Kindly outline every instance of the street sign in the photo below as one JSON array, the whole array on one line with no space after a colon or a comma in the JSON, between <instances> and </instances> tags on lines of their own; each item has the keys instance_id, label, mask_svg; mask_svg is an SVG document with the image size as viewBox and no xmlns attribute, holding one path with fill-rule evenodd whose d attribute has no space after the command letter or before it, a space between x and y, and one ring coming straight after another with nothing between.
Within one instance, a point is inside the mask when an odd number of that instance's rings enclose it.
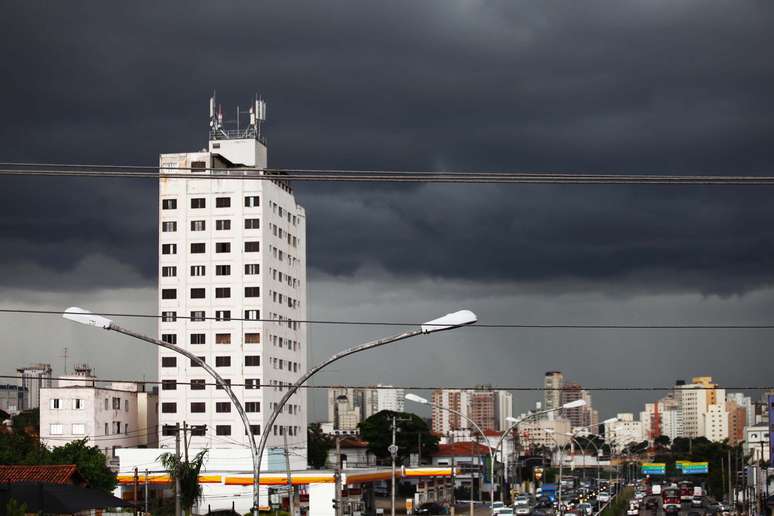
<instances>
[{"instance_id":1,"label":"street sign","mask_svg":"<svg viewBox=\"0 0 774 516\"><path fill-rule=\"evenodd\" d=\"M665 475L666 463L643 463L641 467L641 473L648 475Z\"/></svg>"},{"instance_id":2,"label":"street sign","mask_svg":"<svg viewBox=\"0 0 774 516\"><path fill-rule=\"evenodd\" d=\"M398 450L398 446L393 444L392 444L388 446L388 452L393 456L397 454Z\"/></svg>"},{"instance_id":3,"label":"street sign","mask_svg":"<svg viewBox=\"0 0 774 516\"><path fill-rule=\"evenodd\" d=\"M681 461L676 461L676 466L679 471L683 474L707 474L708 472L709 466L708 462L696 462L680 460Z\"/></svg>"}]
</instances>

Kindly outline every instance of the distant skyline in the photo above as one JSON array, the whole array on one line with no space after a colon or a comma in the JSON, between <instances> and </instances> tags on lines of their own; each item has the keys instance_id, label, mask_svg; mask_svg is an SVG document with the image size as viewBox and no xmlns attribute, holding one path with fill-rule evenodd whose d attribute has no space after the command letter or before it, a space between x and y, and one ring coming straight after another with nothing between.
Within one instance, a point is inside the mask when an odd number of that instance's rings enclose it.
<instances>
[{"instance_id":1,"label":"distant skyline","mask_svg":"<svg viewBox=\"0 0 774 516\"><path fill-rule=\"evenodd\" d=\"M4 108L0 134L0 161L156 165L159 154L206 147L209 96L214 89L227 110L258 93L266 100L269 167L407 170L630 172L745 175L771 174L774 163L774 69L770 66L774 4L645 1L533 2L452 0L318 3L303 1L287 4L236 2L226 11L175 1L149 6L96 3L15 4L1 20L3 61L11 77L0 85ZM309 316L316 320L423 321L463 307L476 311L482 323L764 324L774 322L774 247L772 187L728 187L304 184L295 185L308 214ZM773 383L768 359L774 330L469 329L411 340L343 361L313 380L319 384L541 387L544 372L555 368L585 387L670 387L676 379L709 374L722 386L764 386ZM61 309L74 305L118 313L157 313L157 185L153 181L0 177L0 308ZM63 347L70 349L71 362L90 362L99 377L153 378L155 350L116 336L69 325L56 316L0 314L3 375L32 362L49 362L60 375ZM308 329L312 364L347 346L396 332L396 327L315 325ZM591 391L602 419L664 395L662 391ZM514 392L514 412L524 411L542 398L542 391ZM126 326L155 334L155 320L116 317ZM325 417L325 395L310 396L311 420Z\"/></svg>"}]
</instances>

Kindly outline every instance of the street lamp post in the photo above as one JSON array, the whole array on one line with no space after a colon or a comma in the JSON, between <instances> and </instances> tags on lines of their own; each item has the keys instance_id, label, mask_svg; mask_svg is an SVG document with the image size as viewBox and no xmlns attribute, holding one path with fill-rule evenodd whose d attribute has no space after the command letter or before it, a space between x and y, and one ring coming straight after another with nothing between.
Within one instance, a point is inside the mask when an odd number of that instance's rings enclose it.
<instances>
[{"instance_id":1,"label":"street lamp post","mask_svg":"<svg viewBox=\"0 0 774 516\"><path fill-rule=\"evenodd\" d=\"M512 424L503 432L495 446L495 452L497 452L505 439L514 429L518 430L518 425L528 420L537 418L547 414L567 409L577 408L585 405L586 401L582 399L578 399L567 403L559 407L545 410L526 415L520 418L507 417L505 420ZM504 493L501 494L501 499L504 500Z\"/></svg>"},{"instance_id":2,"label":"street lamp post","mask_svg":"<svg viewBox=\"0 0 774 516\"><path fill-rule=\"evenodd\" d=\"M84 324L119 332L182 354L202 367L215 378L227 393L240 414L248 435L253 459L253 515L258 516L259 503L260 466L269 433L288 400L306 381L323 368L331 363L356 353L376 348L394 342L420 335L453 329L472 324L477 321L476 315L468 310L461 310L424 323L417 329L392 336L375 340L349 348L336 354L309 370L294 383L276 405L261 435L260 442L256 450L254 434L244 409L228 385L211 367L189 352L174 345L121 328L108 319L76 307L71 307L62 315L67 319Z\"/></svg>"},{"instance_id":3,"label":"street lamp post","mask_svg":"<svg viewBox=\"0 0 774 516\"><path fill-rule=\"evenodd\" d=\"M227 394L241 418L248 435L254 470L258 470L257 452L254 438L248 418L241 403L232 390L229 384L208 364L195 355L175 345L143 335L119 326L109 319L77 307L70 307L63 314L63 318L76 322L118 332L150 343L171 350L184 356L204 369L214 378L216 382ZM254 489L254 498L257 508L258 491L256 482Z\"/></svg>"},{"instance_id":4,"label":"street lamp post","mask_svg":"<svg viewBox=\"0 0 774 516\"><path fill-rule=\"evenodd\" d=\"M477 423L469 417L458 411L433 403L426 399L412 393L410 393L405 395L405 399L416 403L428 405L432 407L452 413L464 419L471 424L482 438L484 443L488 443L486 435ZM490 457L490 480L491 484L490 491L490 507L493 508L494 500L494 457L493 448L486 444ZM472 474L471 476L471 501L472 499Z\"/></svg>"}]
</instances>

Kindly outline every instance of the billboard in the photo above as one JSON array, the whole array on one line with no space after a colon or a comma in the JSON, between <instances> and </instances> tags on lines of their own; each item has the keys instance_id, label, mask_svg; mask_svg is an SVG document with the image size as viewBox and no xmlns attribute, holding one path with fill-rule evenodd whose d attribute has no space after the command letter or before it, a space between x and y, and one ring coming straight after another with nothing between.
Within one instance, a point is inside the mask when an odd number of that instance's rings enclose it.
<instances>
[{"instance_id":1,"label":"billboard","mask_svg":"<svg viewBox=\"0 0 774 516\"><path fill-rule=\"evenodd\" d=\"M708 474L709 466L708 462L695 462L682 460L676 461L676 468L683 474Z\"/></svg>"},{"instance_id":2,"label":"billboard","mask_svg":"<svg viewBox=\"0 0 774 516\"><path fill-rule=\"evenodd\" d=\"M665 475L666 463L643 463L641 467L641 472L646 475Z\"/></svg>"}]
</instances>

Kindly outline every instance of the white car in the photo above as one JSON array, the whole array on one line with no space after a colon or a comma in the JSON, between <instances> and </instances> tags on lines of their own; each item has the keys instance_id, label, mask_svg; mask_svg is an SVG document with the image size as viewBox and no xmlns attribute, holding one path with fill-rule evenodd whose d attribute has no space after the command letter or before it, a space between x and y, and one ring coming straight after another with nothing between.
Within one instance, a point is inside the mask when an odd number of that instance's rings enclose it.
<instances>
[{"instance_id":1,"label":"white car","mask_svg":"<svg viewBox=\"0 0 774 516\"><path fill-rule=\"evenodd\" d=\"M599 492L597 495L597 500L600 502L606 503L606 502L610 501L610 494L606 492Z\"/></svg>"},{"instance_id":2,"label":"white car","mask_svg":"<svg viewBox=\"0 0 774 516\"><path fill-rule=\"evenodd\" d=\"M627 516L638 516L639 514L639 510L638 506L634 503L630 503L629 507L627 511Z\"/></svg>"}]
</instances>

